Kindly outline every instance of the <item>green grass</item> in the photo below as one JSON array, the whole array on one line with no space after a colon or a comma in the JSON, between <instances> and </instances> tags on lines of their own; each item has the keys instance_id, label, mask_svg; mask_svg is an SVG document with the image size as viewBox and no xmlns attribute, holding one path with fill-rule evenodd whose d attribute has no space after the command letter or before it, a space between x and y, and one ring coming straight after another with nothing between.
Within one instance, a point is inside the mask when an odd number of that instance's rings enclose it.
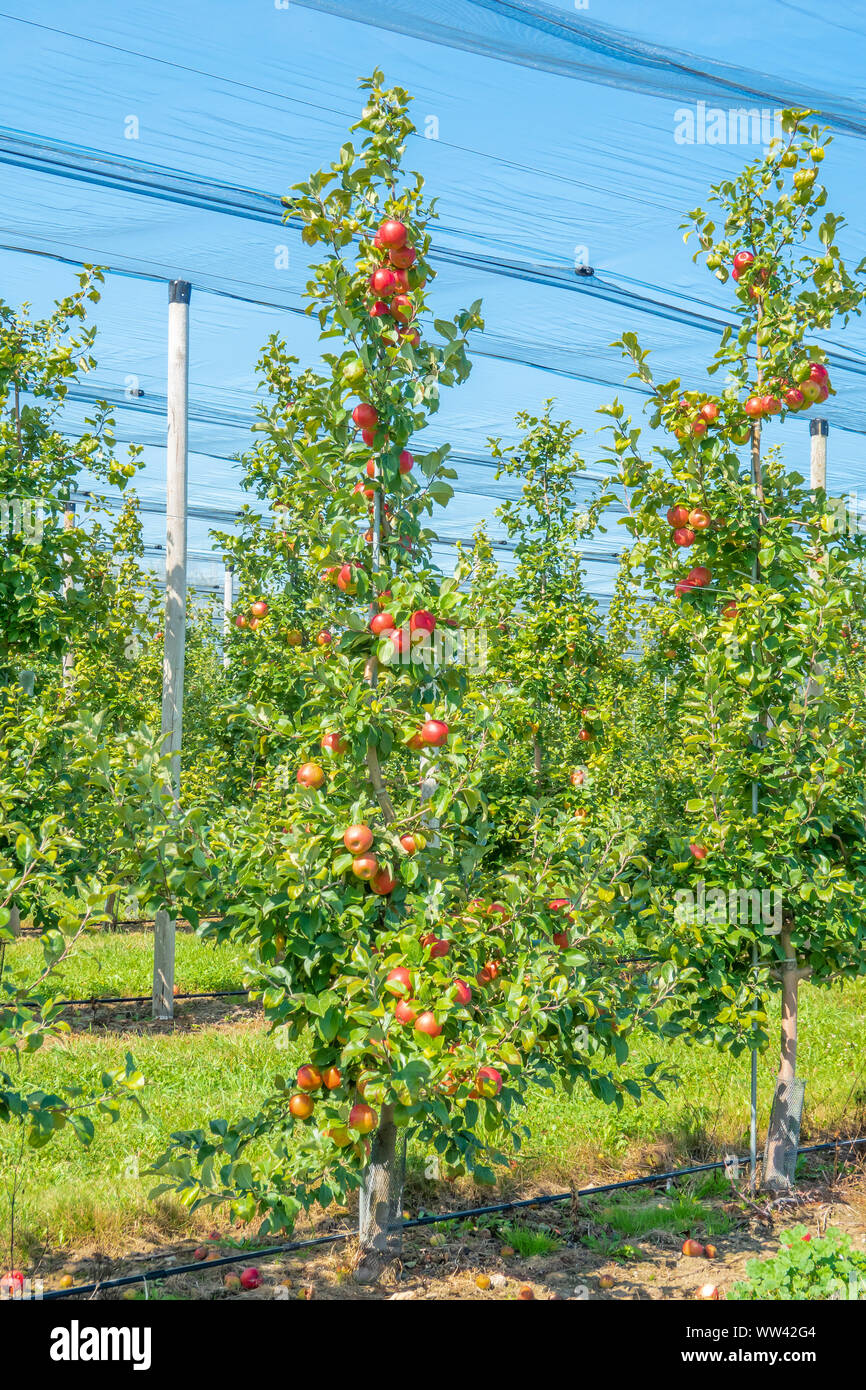
<instances>
[{"instance_id":1,"label":"green grass","mask_svg":"<svg viewBox=\"0 0 866 1390\"><path fill-rule=\"evenodd\" d=\"M539 1227L529 1227L516 1224L501 1226L498 1232L503 1245L511 1247L523 1258L553 1253L562 1247L562 1241Z\"/></svg>"},{"instance_id":2,"label":"green grass","mask_svg":"<svg viewBox=\"0 0 866 1390\"><path fill-rule=\"evenodd\" d=\"M77 999L98 996L119 996L150 995L152 987L153 953L153 932L103 932L83 934L70 956L58 972L64 997ZM204 942L186 931L176 934L176 982L181 993L241 988L242 980L238 956L231 948ZM7 948L7 962L11 968L32 969L35 976L42 967L42 952L37 938L24 937Z\"/></svg>"},{"instance_id":3,"label":"green grass","mask_svg":"<svg viewBox=\"0 0 866 1390\"><path fill-rule=\"evenodd\" d=\"M646 1200L623 1199L598 1209L596 1219L610 1227L621 1236L642 1237L655 1230L685 1235L700 1227L705 1234L720 1235L728 1231L732 1224L728 1217L714 1210L687 1193L677 1193L660 1199Z\"/></svg>"},{"instance_id":4,"label":"green grass","mask_svg":"<svg viewBox=\"0 0 866 1390\"><path fill-rule=\"evenodd\" d=\"M210 1118L252 1114L270 1090L273 1076L300 1063L302 1048L278 1049L254 1015L247 1021L166 1035L130 1028L122 1033L91 1028L76 1033L25 1059L26 1085L51 1089L73 1082L87 1086L107 1066L118 1066L129 1049L148 1080L145 1120L129 1107L114 1125L101 1121L91 1148L83 1151L65 1131L45 1150L28 1152L17 1216L23 1247L45 1242L52 1248L98 1242L106 1251L139 1236L161 1241L225 1222L208 1214L192 1217L175 1202L150 1202L151 1180L143 1170L166 1147L171 1131L205 1126ZM665 1168L748 1149L749 1058L731 1059L708 1048L664 1043L662 1061L680 1073L681 1083L662 1100L651 1096L618 1112L579 1090L572 1096L536 1092L525 1116L532 1132L510 1183L526 1187L537 1181L564 1189L572 1179L580 1186L645 1170L647 1160ZM860 1133L866 1119L866 1089L862 1041L866 1010L866 981L828 992L804 986L799 1070L807 1081L803 1142L828 1133ZM149 994L151 937L143 933L89 936L68 968L64 987L77 998L92 993ZM204 945L192 936L178 936L178 981L184 990L238 987L241 973L229 951ZM460 1205L470 1196L453 1187L429 1188L419 1178L427 1155L410 1149L414 1191L421 1191L428 1209L434 1197ZM0 1126L0 1250L7 1239L8 1207L2 1184L9 1175L13 1126ZM769 1053L759 1063L761 1131L773 1096L773 1064ZM659 1054L657 1044L643 1036L635 1039L629 1066L634 1072ZM719 1179L710 1174L691 1187L697 1202L718 1192ZM18 959L34 951L35 943L24 940L11 950ZM621 1235L635 1235L626 1218Z\"/></svg>"}]
</instances>

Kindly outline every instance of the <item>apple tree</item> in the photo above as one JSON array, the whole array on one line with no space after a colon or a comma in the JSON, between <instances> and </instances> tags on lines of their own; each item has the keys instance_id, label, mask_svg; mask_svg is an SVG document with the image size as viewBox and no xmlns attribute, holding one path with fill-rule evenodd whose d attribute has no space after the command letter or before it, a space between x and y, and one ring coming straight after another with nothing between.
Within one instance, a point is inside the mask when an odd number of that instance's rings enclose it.
<instances>
[{"instance_id":1,"label":"apple tree","mask_svg":"<svg viewBox=\"0 0 866 1390\"><path fill-rule=\"evenodd\" d=\"M624 523L637 539L632 554L647 600L655 600L675 694L670 762L690 783L666 841L656 851L652 886L645 886L635 920L648 947L678 964L685 999L676 1016L683 1027L732 1051L765 1044L767 992L782 991L782 1029L778 1087L795 1079L798 984L804 977L819 985L864 972L866 933L858 886L864 867L862 692L851 692L851 632L863 603L863 537L836 522L840 512L821 486L812 491L796 464L786 468L773 424L821 404L833 391L820 337L834 321L860 311L864 285L847 271L837 243L844 219L826 210L827 194L819 178L826 143L807 113L785 112L783 141L710 193L710 211L692 211L686 235L696 234L706 266L733 291L734 326L726 327L707 371L720 378L719 388L654 380L645 350L627 333L621 343L652 395L652 424L670 440L649 452L619 402L607 408L621 484L630 506ZM783 1138L774 1131L770 1145L778 1162Z\"/></svg>"},{"instance_id":2,"label":"apple tree","mask_svg":"<svg viewBox=\"0 0 866 1390\"><path fill-rule=\"evenodd\" d=\"M412 130L406 92L367 80L367 106L335 163L296 187L286 209L308 244L326 248L308 286L309 309L321 325L322 361L301 371L275 340L264 356L272 402L259 426L263 438L247 462L247 481L266 509L287 501L291 525L276 524L259 573L245 573L242 611L265 620L252 639L297 629L301 643L268 637L255 658L274 667L257 679L233 717L256 742L261 767L255 798L240 811L228 806L207 839L220 922L200 930L243 949L247 981L262 1001L279 1046L303 1045L307 1058L295 1077L279 1073L255 1113L180 1134L155 1166L162 1183L192 1205L230 1201L239 1219L261 1218L263 1232L290 1227L298 1212L360 1192L360 1275L375 1275L399 1243L400 1136L434 1159L442 1175L470 1174L488 1183L524 1132L519 1115L530 1085L587 1084L604 1100L621 1104L637 1084L617 1074L628 1049L597 1002L610 982L585 953L555 944L556 911L530 901L519 878L506 886L508 902L492 902L483 862L491 834L480 784L486 744L508 736L491 709L463 713L474 636L464 568L446 577L431 564L432 512L451 498L448 446L422 443L442 391L468 376L467 337L481 326L479 306L430 321L432 216L420 176L400 174L405 142ZM280 559L283 529L297 539L298 593L284 592L292 576ZM547 893L558 874L552 848L533 867Z\"/></svg>"}]
</instances>

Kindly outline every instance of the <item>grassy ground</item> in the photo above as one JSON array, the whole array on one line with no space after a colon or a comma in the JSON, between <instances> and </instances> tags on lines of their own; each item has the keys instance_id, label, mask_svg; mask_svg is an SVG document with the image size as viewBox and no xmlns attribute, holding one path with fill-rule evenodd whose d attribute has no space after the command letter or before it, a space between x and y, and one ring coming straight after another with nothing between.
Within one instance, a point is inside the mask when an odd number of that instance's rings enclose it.
<instances>
[{"instance_id":1,"label":"grassy ground","mask_svg":"<svg viewBox=\"0 0 866 1390\"><path fill-rule=\"evenodd\" d=\"M154 1182L142 1172L165 1147L172 1130L202 1126L212 1117L251 1113L270 1088L271 1076L303 1058L276 1049L255 1010L236 1001L221 1001L218 1010L181 1003L175 1029L155 1031L144 1011L93 1024L86 1010L77 1015L74 1033L26 1061L28 1083L49 1089L72 1082L86 1084L130 1050L148 1081L146 1120L130 1108L116 1124L101 1123L92 1146L85 1151L64 1133L47 1150L28 1152L18 1197L17 1226L22 1247L79 1248L93 1243L108 1251L124 1248L139 1235L156 1240L224 1224L209 1214L191 1217L174 1202L151 1203L147 1195ZM632 1175L638 1168L715 1158L729 1149L747 1150L749 1083L747 1058L733 1060L708 1049L668 1042L662 1060L680 1073L680 1084L662 1100L653 1097L618 1112L583 1095L536 1095L527 1116L532 1133L511 1181L523 1190L542 1184L588 1183L611 1173ZM866 981L838 990L803 989L800 1071L807 1081L803 1142L835 1133L853 1134L866 1128L866 1084L862 1040L866 1011ZM88 937L64 980L70 996L149 993L151 936L131 933ZM178 979L181 990L229 989L241 983L237 961L189 936L178 937ZM765 1124L772 1095L773 1069L769 1056L760 1065L760 1115ZM13 1126L0 1130L0 1166L7 1184L11 1170ZM632 1055L638 1067L656 1055L652 1040L637 1038ZM9 1200L0 1183L0 1250L8 1239ZM13 948L17 960L36 948L25 940ZM416 1168L426 1156L415 1154Z\"/></svg>"}]
</instances>

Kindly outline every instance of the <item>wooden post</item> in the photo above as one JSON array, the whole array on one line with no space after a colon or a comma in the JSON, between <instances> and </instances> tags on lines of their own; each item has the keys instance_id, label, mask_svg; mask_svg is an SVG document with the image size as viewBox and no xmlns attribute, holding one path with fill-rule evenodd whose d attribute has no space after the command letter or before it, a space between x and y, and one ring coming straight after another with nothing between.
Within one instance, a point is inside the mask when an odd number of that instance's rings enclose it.
<instances>
[{"instance_id":1,"label":"wooden post","mask_svg":"<svg viewBox=\"0 0 866 1390\"><path fill-rule=\"evenodd\" d=\"M226 563L224 571L224 595L223 599L224 613L224 637L223 666L227 669L229 665L229 661L227 641L230 633L231 621L231 615L233 607L233 571L230 565Z\"/></svg>"},{"instance_id":2,"label":"wooden post","mask_svg":"<svg viewBox=\"0 0 866 1390\"><path fill-rule=\"evenodd\" d=\"M190 283L172 280L169 284L167 399L166 581L162 716L163 751L171 754L172 791L177 801L180 793L180 754L182 731L186 610L188 415L188 364ZM156 913L152 1008L153 1018L173 1018L175 924L167 910L161 909Z\"/></svg>"}]
</instances>

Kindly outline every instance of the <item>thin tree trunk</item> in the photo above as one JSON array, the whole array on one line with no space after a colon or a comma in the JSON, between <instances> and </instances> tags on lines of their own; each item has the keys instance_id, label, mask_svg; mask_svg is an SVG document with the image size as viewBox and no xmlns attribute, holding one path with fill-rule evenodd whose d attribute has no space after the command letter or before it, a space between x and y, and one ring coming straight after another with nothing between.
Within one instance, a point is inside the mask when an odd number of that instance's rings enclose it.
<instances>
[{"instance_id":1,"label":"thin tree trunk","mask_svg":"<svg viewBox=\"0 0 866 1390\"><path fill-rule=\"evenodd\" d=\"M537 734L534 730L532 743L533 751L533 760L534 774L537 785L541 784L543 768L542 753L542 748Z\"/></svg>"},{"instance_id":2,"label":"thin tree trunk","mask_svg":"<svg viewBox=\"0 0 866 1390\"><path fill-rule=\"evenodd\" d=\"M389 1263L400 1256L402 1249L402 1169L397 1156L398 1131L393 1118L393 1107L387 1104L382 1107L379 1126L372 1136L370 1159L365 1170L359 1205L359 1260L355 1270L355 1278L364 1282L372 1282L378 1279Z\"/></svg>"}]
</instances>

